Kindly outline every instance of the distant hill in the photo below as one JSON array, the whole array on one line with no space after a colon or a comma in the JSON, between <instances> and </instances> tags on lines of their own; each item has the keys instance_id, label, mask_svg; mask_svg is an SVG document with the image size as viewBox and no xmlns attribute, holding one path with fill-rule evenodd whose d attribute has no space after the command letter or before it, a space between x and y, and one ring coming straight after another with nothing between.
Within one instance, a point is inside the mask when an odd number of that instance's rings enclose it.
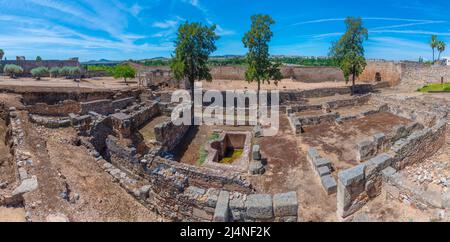
<instances>
[{"instance_id":1,"label":"distant hill","mask_svg":"<svg viewBox=\"0 0 450 242\"><path fill-rule=\"evenodd\" d=\"M102 59L98 60L92 60L85 62L80 63L83 65L103 65L107 66L112 65L116 65L121 63L124 61L114 61L105 59Z\"/></svg>"}]
</instances>

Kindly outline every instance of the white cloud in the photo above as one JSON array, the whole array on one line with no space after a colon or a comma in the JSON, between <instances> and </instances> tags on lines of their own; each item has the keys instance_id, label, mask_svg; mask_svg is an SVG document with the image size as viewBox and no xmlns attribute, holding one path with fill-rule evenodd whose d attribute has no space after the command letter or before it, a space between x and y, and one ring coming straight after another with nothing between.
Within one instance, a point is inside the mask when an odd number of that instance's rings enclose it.
<instances>
[{"instance_id":1,"label":"white cloud","mask_svg":"<svg viewBox=\"0 0 450 242\"><path fill-rule=\"evenodd\" d=\"M166 20L162 22L155 22L151 25L154 27L163 29L172 28L178 24L180 22L177 20Z\"/></svg>"}]
</instances>

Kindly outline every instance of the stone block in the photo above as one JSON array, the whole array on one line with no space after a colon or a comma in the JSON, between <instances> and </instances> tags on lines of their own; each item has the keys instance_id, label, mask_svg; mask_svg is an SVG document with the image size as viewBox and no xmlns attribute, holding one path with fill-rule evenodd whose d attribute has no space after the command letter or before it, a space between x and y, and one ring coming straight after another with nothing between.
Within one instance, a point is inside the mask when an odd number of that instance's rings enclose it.
<instances>
[{"instance_id":1,"label":"stone block","mask_svg":"<svg viewBox=\"0 0 450 242\"><path fill-rule=\"evenodd\" d=\"M326 175L322 177L321 178L321 182L324 189L327 194L329 195L333 194L337 192L337 184L334 178L330 175Z\"/></svg>"},{"instance_id":2,"label":"stone block","mask_svg":"<svg viewBox=\"0 0 450 242\"><path fill-rule=\"evenodd\" d=\"M391 165L393 158L393 157L386 153L383 153L371 159L365 163L366 165L365 176L367 177L371 177L377 174L384 169Z\"/></svg>"},{"instance_id":3,"label":"stone block","mask_svg":"<svg viewBox=\"0 0 450 242\"><path fill-rule=\"evenodd\" d=\"M340 180L344 186L348 186L354 183L362 181L365 177L365 172L364 174L365 169L365 165L363 164L361 164L359 165L343 171L341 171L338 175L339 182Z\"/></svg>"},{"instance_id":4,"label":"stone block","mask_svg":"<svg viewBox=\"0 0 450 242\"><path fill-rule=\"evenodd\" d=\"M372 157L375 153L376 154L377 149L377 145L372 141L368 140L364 140L364 141L359 142L356 147L357 150L356 155L356 160L358 161L362 161Z\"/></svg>"},{"instance_id":5,"label":"stone block","mask_svg":"<svg viewBox=\"0 0 450 242\"><path fill-rule=\"evenodd\" d=\"M36 175L31 178L29 178L22 181L22 182L12 193L13 196L20 195L22 195L26 193L31 192L37 189L38 187L38 183Z\"/></svg>"},{"instance_id":6,"label":"stone block","mask_svg":"<svg viewBox=\"0 0 450 242\"><path fill-rule=\"evenodd\" d=\"M261 175L265 173L265 168L261 161L253 161L249 163L249 173L252 175Z\"/></svg>"},{"instance_id":7,"label":"stone block","mask_svg":"<svg viewBox=\"0 0 450 242\"><path fill-rule=\"evenodd\" d=\"M316 170L318 170L318 168L323 167L329 167L327 168L331 171L332 170L332 166L330 161L327 159L323 158L320 158L316 159L313 163L313 164Z\"/></svg>"},{"instance_id":8,"label":"stone block","mask_svg":"<svg viewBox=\"0 0 450 242\"><path fill-rule=\"evenodd\" d=\"M325 175L330 175L331 173L330 169L326 166L322 166L322 167L317 168L317 172L320 177L327 176Z\"/></svg>"},{"instance_id":9,"label":"stone block","mask_svg":"<svg viewBox=\"0 0 450 242\"><path fill-rule=\"evenodd\" d=\"M272 199L271 195L265 194L253 194L247 196L246 206L247 210L247 216L253 219L262 219L264 220L273 218L273 206Z\"/></svg>"},{"instance_id":10,"label":"stone block","mask_svg":"<svg viewBox=\"0 0 450 242\"><path fill-rule=\"evenodd\" d=\"M298 212L298 204L297 193L295 192L287 192L289 193L276 194L274 195L273 200L273 208L275 217L296 216L297 216Z\"/></svg>"},{"instance_id":11,"label":"stone block","mask_svg":"<svg viewBox=\"0 0 450 242\"><path fill-rule=\"evenodd\" d=\"M384 182L388 182L391 176L395 174L397 171L392 167L390 166L386 168L381 171L382 178Z\"/></svg>"},{"instance_id":12,"label":"stone block","mask_svg":"<svg viewBox=\"0 0 450 242\"><path fill-rule=\"evenodd\" d=\"M260 147L259 145L253 145L252 150L252 156L254 160L261 160L261 156Z\"/></svg>"},{"instance_id":13,"label":"stone block","mask_svg":"<svg viewBox=\"0 0 450 242\"><path fill-rule=\"evenodd\" d=\"M229 220L229 192L225 191L221 191L218 198L214 214L213 219L214 222L228 222Z\"/></svg>"},{"instance_id":14,"label":"stone block","mask_svg":"<svg viewBox=\"0 0 450 242\"><path fill-rule=\"evenodd\" d=\"M379 150L384 149L384 147L386 140L386 135L383 133L378 133L373 136L374 143L377 145L377 149Z\"/></svg>"},{"instance_id":15,"label":"stone block","mask_svg":"<svg viewBox=\"0 0 450 242\"><path fill-rule=\"evenodd\" d=\"M320 156L317 151L316 149L311 147L310 149L309 147L307 154L307 158L309 162L314 163L314 161L319 158L320 158Z\"/></svg>"}]
</instances>

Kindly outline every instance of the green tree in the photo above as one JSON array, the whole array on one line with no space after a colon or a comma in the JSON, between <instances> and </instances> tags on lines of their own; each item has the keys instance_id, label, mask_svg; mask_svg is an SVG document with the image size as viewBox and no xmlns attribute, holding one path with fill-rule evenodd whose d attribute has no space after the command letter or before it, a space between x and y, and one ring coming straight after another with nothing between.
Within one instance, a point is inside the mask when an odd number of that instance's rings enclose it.
<instances>
[{"instance_id":1,"label":"green tree","mask_svg":"<svg viewBox=\"0 0 450 242\"><path fill-rule=\"evenodd\" d=\"M0 49L0 60L3 60L4 54L4 53L3 49Z\"/></svg>"},{"instance_id":2,"label":"green tree","mask_svg":"<svg viewBox=\"0 0 450 242\"><path fill-rule=\"evenodd\" d=\"M446 43L443 41L438 41L437 45L437 49L439 53L438 58L438 60L440 60L442 52L444 52L446 48Z\"/></svg>"},{"instance_id":3,"label":"green tree","mask_svg":"<svg viewBox=\"0 0 450 242\"><path fill-rule=\"evenodd\" d=\"M435 49L437 48L438 44L437 35L432 35L431 37L430 46L432 49L433 54L432 56L432 60L434 64L435 61Z\"/></svg>"},{"instance_id":4,"label":"green tree","mask_svg":"<svg viewBox=\"0 0 450 242\"><path fill-rule=\"evenodd\" d=\"M203 80L212 81L212 77L208 65L209 55L217 49L215 43L218 37L215 32L216 27L214 24L210 27L197 23L192 23L186 22L178 28L177 37L175 44L174 56L170 66L175 78L178 80L187 80L190 84L191 95L192 101L194 98L194 82ZM192 108L192 120L194 120L194 108Z\"/></svg>"},{"instance_id":5,"label":"green tree","mask_svg":"<svg viewBox=\"0 0 450 242\"><path fill-rule=\"evenodd\" d=\"M75 80L76 82L79 77L81 80L81 71L80 67L74 66L76 67L69 67L68 71L69 75L73 80L74 78L74 82Z\"/></svg>"},{"instance_id":6,"label":"green tree","mask_svg":"<svg viewBox=\"0 0 450 242\"><path fill-rule=\"evenodd\" d=\"M61 72L61 68L57 67L52 67L49 71L51 77L54 78L58 77L59 76Z\"/></svg>"},{"instance_id":7,"label":"green tree","mask_svg":"<svg viewBox=\"0 0 450 242\"><path fill-rule=\"evenodd\" d=\"M15 78L19 75L23 73L23 68L17 65L12 64L8 64L4 66L4 73L5 73L11 77L11 78Z\"/></svg>"},{"instance_id":8,"label":"green tree","mask_svg":"<svg viewBox=\"0 0 450 242\"><path fill-rule=\"evenodd\" d=\"M246 56L247 68L245 75L246 81L251 82L256 81L258 85L257 92L258 108L259 106L259 98L261 82L268 82L270 85L270 80L274 80L274 82L277 86L279 80L281 80L282 76L279 68L281 64L277 62L274 64L270 61L269 46L268 44L273 36L273 33L269 27L276 22L268 15L255 15L251 17L251 28L243 37L242 41L245 47L248 48L248 52Z\"/></svg>"},{"instance_id":9,"label":"green tree","mask_svg":"<svg viewBox=\"0 0 450 242\"><path fill-rule=\"evenodd\" d=\"M122 64L124 65L118 65L115 67L114 68L112 72L114 78L118 79L119 78L124 78L125 83L127 83L127 78L135 78L136 74L136 70L131 66L127 64Z\"/></svg>"},{"instance_id":10,"label":"green tree","mask_svg":"<svg viewBox=\"0 0 450 242\"><path fill-rule=\"evenodd\" d=\"M336 42L333 43L330 52L330 57L334 58L343 72L347 83L348 83L350 76L352 76L352 96L354 93L355 83L355 79L363 72L367 64L364 56L364 52L363 42L368 39L368 33L367 29L363 27L362 19L359 17L347 17L345 21L346 27L346 31L342 37Z\"/></svg>"},{"instance_id":11,"label":"green tree","mask_svg":"<svg viewBox=\"0 0 450 242\"><path fill-rule=\"evenodd\" d=\"M38 80L42 79L40 78L49 74L49 71L47 67L38 67L36 68L35 68L30 71L33 77L37 79Z\"/></svg>"},{"instance_id":12,"label":"green tree","mask_svg":"<svg viewBox=\"0 0 450 242\"><path fill-rule=\"evenodd\" d=\"M62 67L59 72L59 75L66 78L69 78L71 70L71 68L67 66L63 67Z\"/></svg>"},{"instance_id":13,"label":"green tree","mask_svg":"<svg viewBox=\"0 0 450 242\"><path fill-rule=\"evenodd\" d=\"M37 56L36 59L37 62L41 62L42 60L43 59L39 56Z\"/></svg>"}]
</instances>

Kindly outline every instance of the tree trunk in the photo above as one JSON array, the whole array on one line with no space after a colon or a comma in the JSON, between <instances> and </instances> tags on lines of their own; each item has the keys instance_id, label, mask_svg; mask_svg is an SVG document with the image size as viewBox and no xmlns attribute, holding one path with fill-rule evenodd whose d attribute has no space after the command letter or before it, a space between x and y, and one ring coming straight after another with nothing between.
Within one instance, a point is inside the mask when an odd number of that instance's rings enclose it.
<instances>
[{"instance_id":1,"label":"tree trunk","mask_svg":"<svg viewBox=\"0 0 450 242\"><path fill-rule=\"evenodd\" d=\"M194 94L194 87L195 81L189 81L189 83L191 83L190 89L191 93L191 125L194 125L195 124L194 120L195 122L195 112L194 99L195 101Z\"/></svg>"},{"instance_id":2,"label":"tree trunk","mask_svg":"<svg viewBox=\"0 0 450 242\"><path fill-rule=\"evenodd\" d=\"M433 56L432 61L434 64L435 58L435 50L433 47L432 51L433 49Z\"/></svg>"},{"instance_id":3,"label":"tree trunk","mask_svg":"<svg viewBox=\"0 0 450 242\"><path fill-rule=\"evenodd\" d=\"M260 80L258 80L257 95L257 122L259 122L260 114L260 88L261 84Z\"/></svg>"},{"instance_id":4,"label":"tree trunk","mask_svg":"<svg viewBox=\"0 0 450 242\"><path fill-rule=\"evenodd\" d=\"M124 82L127 83L127 78L124 78Z\"/></svg>"},{"instance_id":5,"label":"tree trunk","mask_svg":"<svg viewBox=\"0 0 450 242\"><path fill-rule=\"evenodd\" d=\"M355 73L353 73L352 76L352 83L351 94L354 95L355 93L355 89L354 91L355 87Z\"/></svg>"}]
</instances>

